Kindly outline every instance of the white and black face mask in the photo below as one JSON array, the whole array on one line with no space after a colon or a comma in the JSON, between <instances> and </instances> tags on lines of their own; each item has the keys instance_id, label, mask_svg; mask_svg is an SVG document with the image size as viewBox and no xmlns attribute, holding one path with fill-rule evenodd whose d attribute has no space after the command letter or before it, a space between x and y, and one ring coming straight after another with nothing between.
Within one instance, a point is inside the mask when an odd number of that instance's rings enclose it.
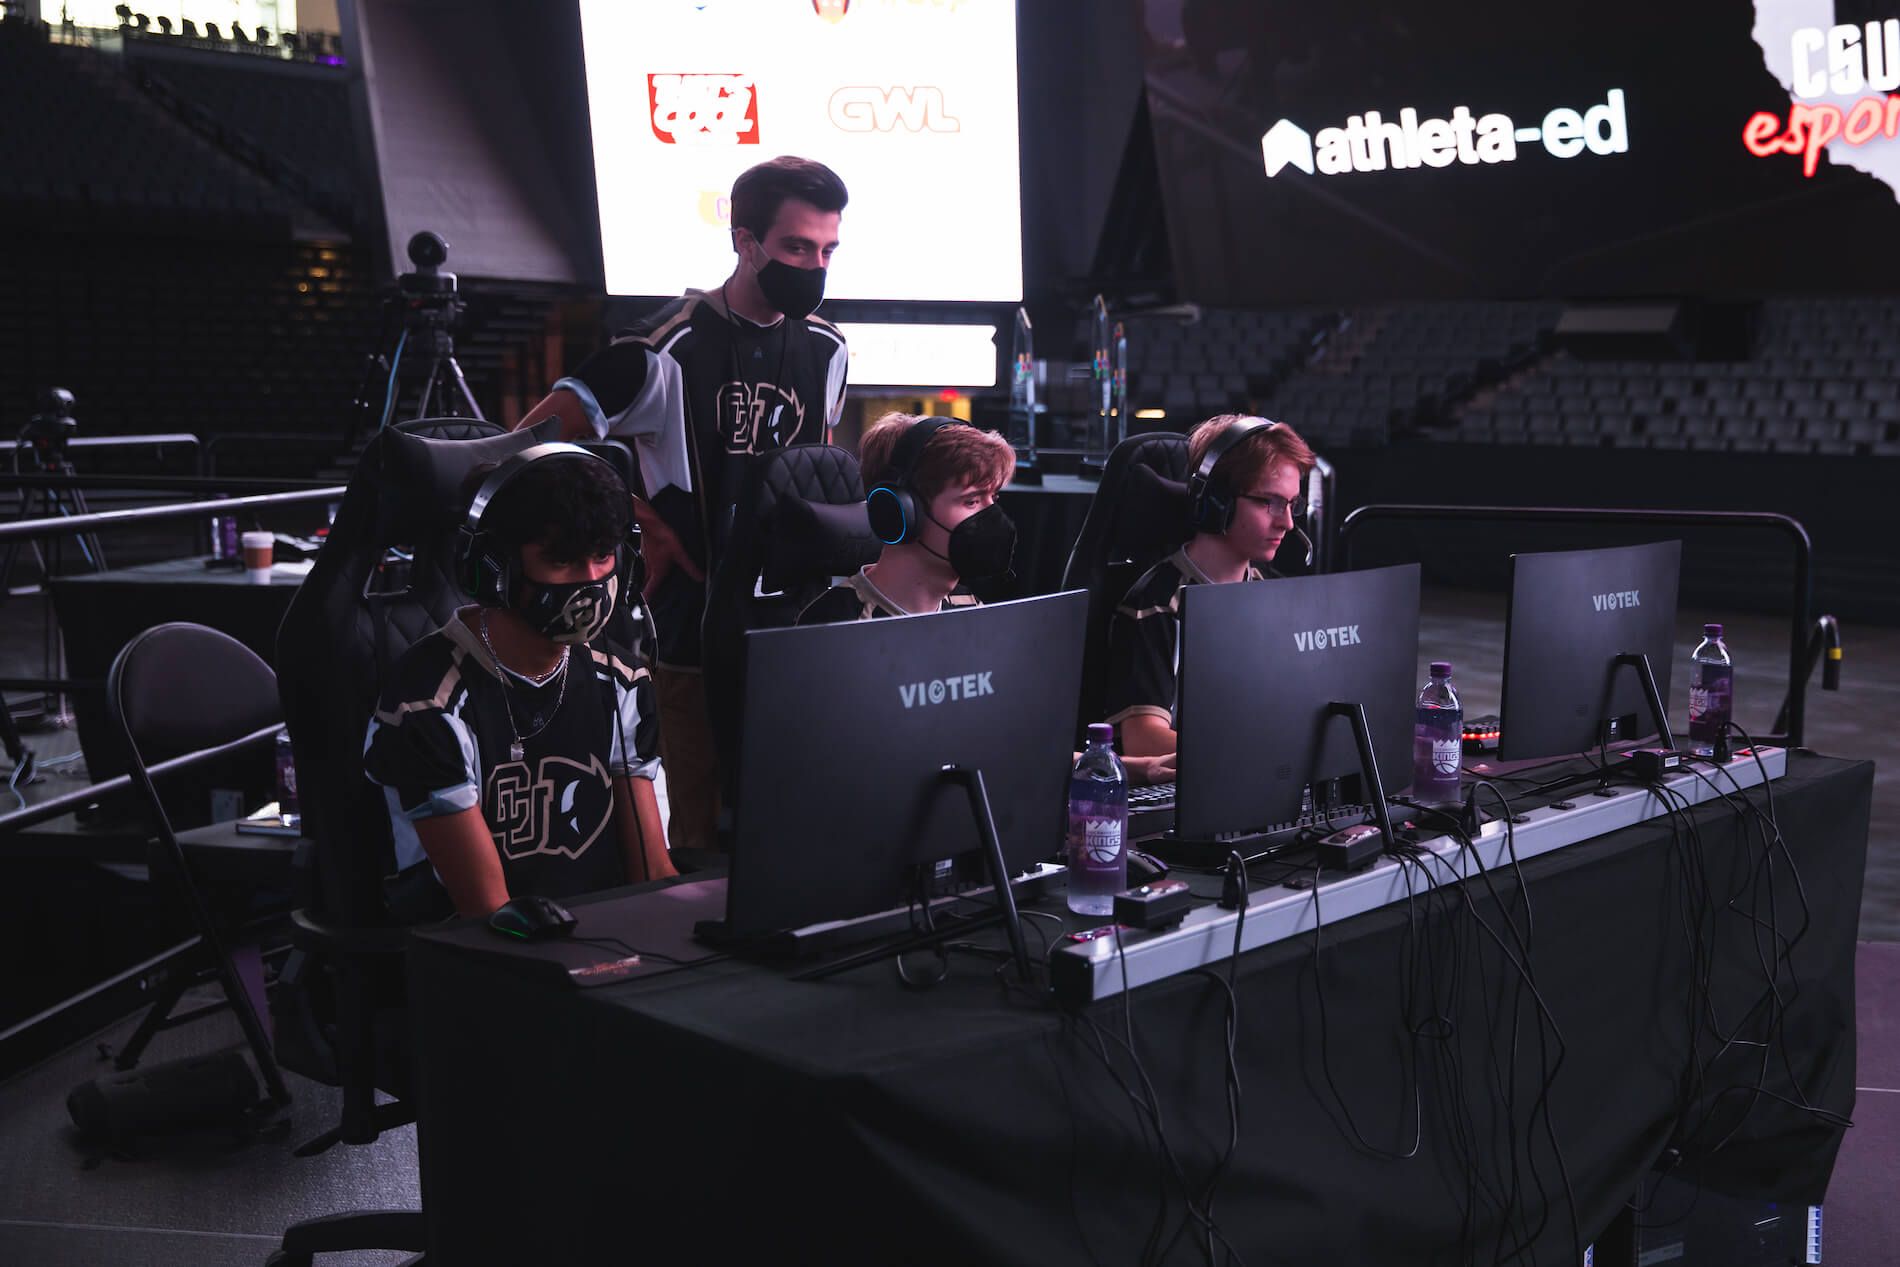
<instances>
[{"instance_id":1,"label":"white and black face mask","mask_svg":"<svg viewBox=\"0 0 1900 1267\"><path fill-rule=\"evenodd\" d=\"M516 611L533 630L557 643L577 644L590 642L601 633L613 613L618 591L618 576L611 574L597 580L556 584L525 580L522 587L527 593L516 605Z\"/></svg>"}]
</instances>

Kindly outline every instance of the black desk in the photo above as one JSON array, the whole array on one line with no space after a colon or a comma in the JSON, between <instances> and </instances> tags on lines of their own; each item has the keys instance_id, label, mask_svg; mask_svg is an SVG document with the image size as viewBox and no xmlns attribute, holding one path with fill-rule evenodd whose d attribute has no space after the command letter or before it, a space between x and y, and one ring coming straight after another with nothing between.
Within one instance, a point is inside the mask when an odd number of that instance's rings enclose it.
<instances>
[{"instance_id":1,"label":"black desk","mask_svg":"<svg viewBox=\"0 0 1900 1267\"><path fill-rule=\"evenodd\" d=\"M103 681L121 648L141 631L167 622L188 621L213 627L239 640L274 667L277 630L306 570L274 569L270 585L252 584L244 571L206 570L202 558L184 558L96 573L55 576L49 583L70 678ZM124 752L108 721L102 694L82 691L71 700L91 778L98 782L126 772Z\"/></svg>"},{"instance_id":2,"label":"black desk","mask_svg":"<svg viewBox=\"0 0 1900 1267\"><path fill-rule=\"evenodd\" d=\"M1155 1160L1077 1020L1002 997L986 960L960 957L950 981L925 995L901 991L886 964L819 983L791 983L782 970L730 961L584 991L530 972L518 961L457 946L453 932L418 936L410 956L412 1004L422 1066L421 1185L432 1228L432 1263L624 1261L1045 1264L1135 1261L1155 1208ZM1586 1240L1604 1230L1669 1140L1685 1066L1688 954L1676 907L1682 888L1667 824L1655 821L1530 860L1523 869L1535 911L1534 968L1568 1047L1549 1102ZM1436 1090L1453 1071L1428 1054L1422 1149L1411 1161L1382 1161L1350 1146L1322 1069L1310 940L1269 945L1243 958L1239 975L1243 1132L1216 1214L1249 1263L1458 1262L1466 1167ZM1784 1028L1808 1095L1834 1112L1852 1113L1855 1079L1853 961L1873 767L1798 754L1773 789L1782 829L1801 868L1813 921L1793 960L1802 987ZM1319 964L1326 991L1332 1076L1366 1138L1385 1146L1410 1134L1397 968L1406 914L1388 908L1325 930ZM1135 992L1136 1035L1176 1149L1200 1177L1225 1141L1221 992L1209 981L1189 975ZM1840 1132L1764 1098L1721 1153L1675 1172L1743 1197L1819 1202L1831 1170ZM1722 804L1698 808L1712 890L1726 897L1744 881L1761 850ZM1732 914L1720 926L1717 1006L1728 1024L1762 988L1745 924ZM1537 1151L1551 1216L1536 1245L1544 1261L1563 1262L1569 1218L1550 1152ZM1461 1069L1476 1124L1496 1126L1500 1085L1480 1060ZM1516 1088L1522 1133L1540 1081L1528 1004ZM1485 1032L1477 990L1455 1015L1468 1037ZM1491 1261L1498 1220L1479 1209L1479 1261ZM1507 1147L1497 1135L1474 1148L1499 1174ZM1792 926L1792 892L1778 863L1784 925ZM1534 1223L1542 1209L1527 1169L1520 1175ZM1113 1002L1091 1013L1104 1027L1120 1020Z\"/></svg>"}]
</instances>

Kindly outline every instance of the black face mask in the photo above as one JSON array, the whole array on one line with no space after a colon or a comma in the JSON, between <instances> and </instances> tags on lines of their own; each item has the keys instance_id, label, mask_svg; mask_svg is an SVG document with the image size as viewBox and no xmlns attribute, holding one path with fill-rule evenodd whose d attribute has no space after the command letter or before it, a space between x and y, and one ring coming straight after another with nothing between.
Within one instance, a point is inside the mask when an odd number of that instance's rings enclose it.
<instances>
[{"instance_id":1,"label":"black face mask","mask_svg":"<svg viewBox=\"0 0 1900 1267\"><path fill-rule=\"evenodd\" d=\"M769 257L767 263L758 270L758 281L762 294L772 307L790 318L801 319L814 312L823 299L826 277L826 268L799 268Z\"/></svg>"},{"instance_id":2,"label":"black face mask","mask_svg":"<svg viewBox=\"0 0 1900 1267\"><path fill-rule=\"evenodd\" d=\"M533 588L517 607L517 612L534 631L557 643L574 644L590 642L604 629L613 612L618 590L618 576L610 575L599 580L558 584L533 581L526 583Z\"/></svg>"},{"instance_id":3,"label":"black face mask","mask_svg":"<svg viewBox=\"0 0 1900 1267\"><path fill-rule=\"evenodd\" d=\"M949 529L947 555L941 555L962 581L981 582L1002 578L1010 573L1017 533L1015 525L999 504L993 504L963 520L953 529ZM944 526L932 517L932 522Z\"/></svg>"}]
</instances>

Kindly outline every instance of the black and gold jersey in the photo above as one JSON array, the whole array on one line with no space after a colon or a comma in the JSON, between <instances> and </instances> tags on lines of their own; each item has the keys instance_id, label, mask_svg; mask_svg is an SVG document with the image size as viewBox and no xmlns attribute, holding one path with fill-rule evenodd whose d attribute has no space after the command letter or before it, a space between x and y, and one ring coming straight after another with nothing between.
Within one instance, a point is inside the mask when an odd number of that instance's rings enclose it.
<instances>
[{"instance_id":1,"label":"black and gold jersey","mask_svg":"<svg viewBox=\"0 0 1900 1267\"><path fill-rule=\"evenodd\" d=\"M748 457L794 444L825 444L842 411L847 365L846 343L838 328L815 316L761 326L729 312L718 292L689 291L626 331L554 386L578 395L598 435L628 440L638 460L644 493L681 539L694 560L710 573L722 546ZM704 585L675 569L649 597L659 638L659 663L691 668L701 663L700 623L705 601Z\"/></svg>"},{"instance_id":2,"label":"black and gold jersey","mask_svg":"<svg viewBox=\"0 0 1900 1267\"><path fill-rule=\"evenodd\" d=\"M862 569L841 584L831 587L812 601L800 613L796 622L799 626L847 622L912 614L905 611L880 590ZM978 605L977 597L958 588L945 598L940 608L944 611Z\"/></svg>"},{"instance_id":3,"label":"black and gold jersey","mask_svg":"<svg viewBox=\"0 0 1900 1267\"><path fill-rule=\"evenodd\" d=\"M1159 561L1131 586L1110 619L1105 704L1107 722L1117 726L1130 717L1143 714L1157 716L1176 728L1182 597L1187 585L1213 583L1182 549ZM1245 580L1264 580L1264 574L1250 565Z\"/></svg>"},{"instance_id":4,"label":"black and gold jersey","mask_svg":"<svg viewBox=\"0 0 1900 1267\"><path fill-rule=\"evenodd\" d=\"M510 894L564 897L627 883L623 852L613 829L612 779L623 776L652 779L657 772L657 722L649 671L642 658L601 641L571 650L564 689L558 678L539 685L495 663L476 632L459 615L412 646L398 661L367 729L364 773L386 792L399 871L426 860L414 826L418 820L479 807L499 853ZM521 757L510 751L519 732Z\"/></svg>"}]
</instances>

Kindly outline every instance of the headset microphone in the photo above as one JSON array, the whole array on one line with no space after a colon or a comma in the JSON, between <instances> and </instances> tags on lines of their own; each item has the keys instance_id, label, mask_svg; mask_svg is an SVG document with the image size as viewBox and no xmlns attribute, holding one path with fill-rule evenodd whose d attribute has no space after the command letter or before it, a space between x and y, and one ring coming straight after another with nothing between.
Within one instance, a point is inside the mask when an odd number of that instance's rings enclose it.
<instances>
[{"instance_id":1,"label":"headset microphone","mask_svg":"<svg viewBox=\"0 0 1900 1267\"><path fill-rule=\"evenodd\" d=\"M1296 524L1290 528L1290 534L1298 537L1304 547L1304 566L1310 569L1313 565L1315 556L1315 549L1311 538Z\"/></svg>"}]
</instances>

